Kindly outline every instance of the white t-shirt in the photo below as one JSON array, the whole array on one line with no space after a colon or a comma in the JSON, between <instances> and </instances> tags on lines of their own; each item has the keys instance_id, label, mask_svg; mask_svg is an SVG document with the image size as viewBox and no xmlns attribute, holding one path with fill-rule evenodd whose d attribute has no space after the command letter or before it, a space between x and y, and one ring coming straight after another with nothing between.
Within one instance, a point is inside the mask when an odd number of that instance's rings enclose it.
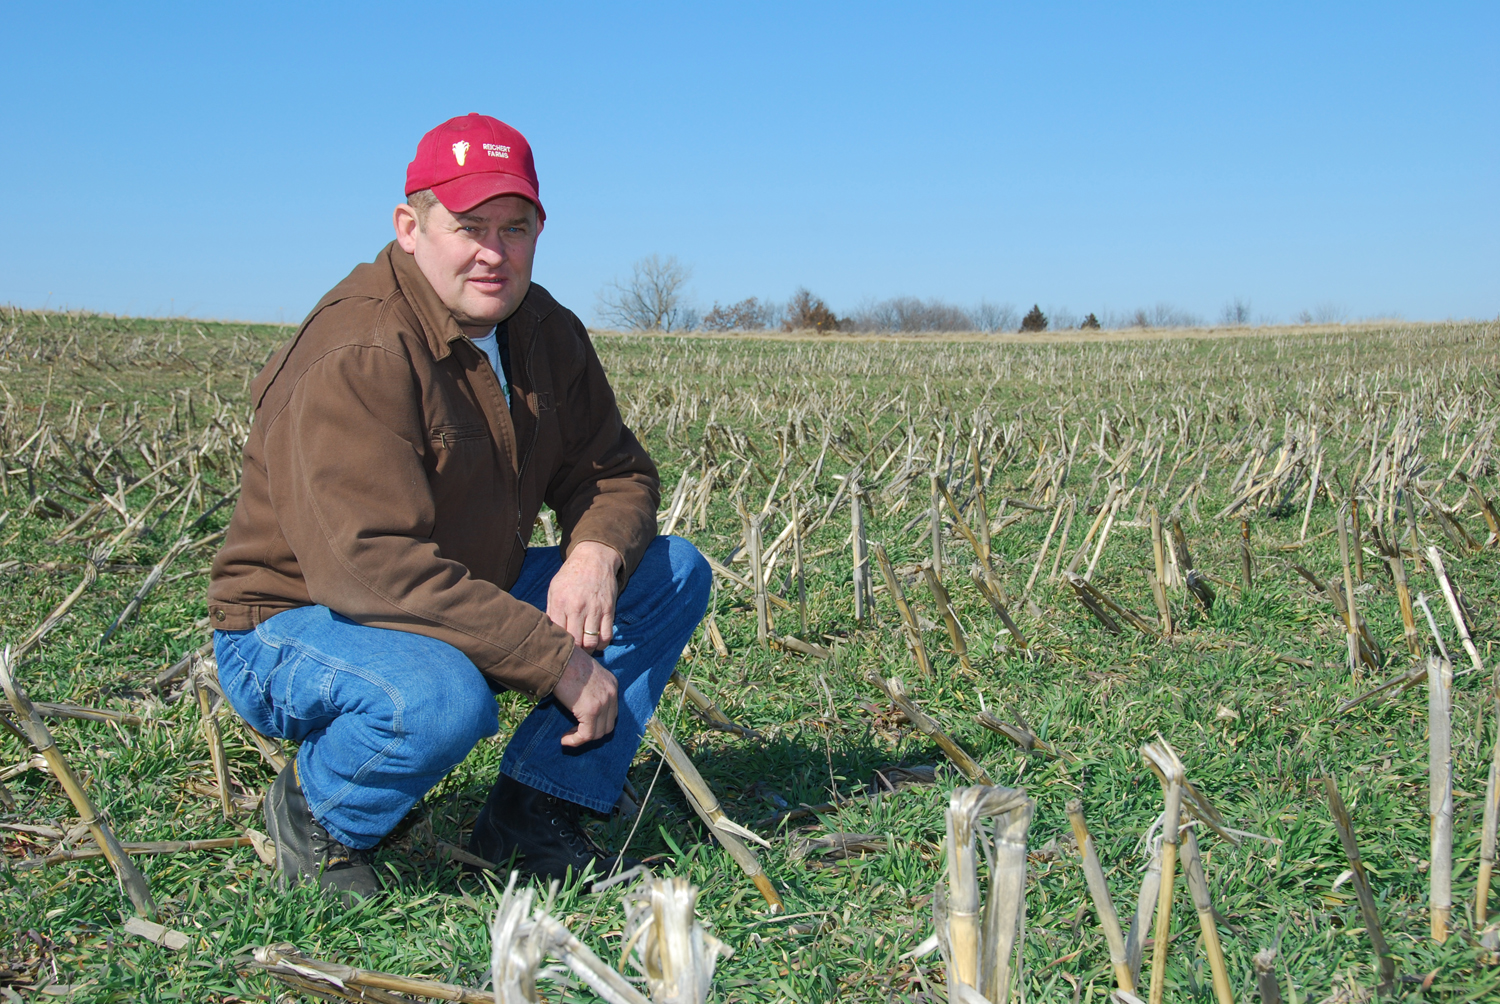
<instances>
[{"instance_id":1,"label":"white t-shirt","mask_svg":"<svg viewBox=\"0 0 1500 1004\"><path fill-rule=\"evenodd\" d=\"M490 362L493 370L499 380L508 406L510 402L510 392L501 361L498 348L497 328L493 328L485 337L471 339L475 345L483 351Z\"/></svg>"}]
</instances>

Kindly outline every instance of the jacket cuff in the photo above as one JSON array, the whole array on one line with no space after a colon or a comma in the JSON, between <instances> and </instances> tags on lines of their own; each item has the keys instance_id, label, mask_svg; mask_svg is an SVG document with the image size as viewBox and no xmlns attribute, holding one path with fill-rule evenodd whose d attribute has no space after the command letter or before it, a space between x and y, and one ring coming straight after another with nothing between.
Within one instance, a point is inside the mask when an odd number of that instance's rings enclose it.
<instances>
[{"instance_id":1,"label":"jacket cuff","mask_svg":"<svg viewBox=\"0 0 1500 1004\"><path fill-rule=\"evenodd\" d=\"M550 695L560 679L573 652L574 644L570 635L543 616L518 647L488 666L479 667L483 674L498 681L509 689L520 691L538 702Z\"/></svg>"}]
</instances>

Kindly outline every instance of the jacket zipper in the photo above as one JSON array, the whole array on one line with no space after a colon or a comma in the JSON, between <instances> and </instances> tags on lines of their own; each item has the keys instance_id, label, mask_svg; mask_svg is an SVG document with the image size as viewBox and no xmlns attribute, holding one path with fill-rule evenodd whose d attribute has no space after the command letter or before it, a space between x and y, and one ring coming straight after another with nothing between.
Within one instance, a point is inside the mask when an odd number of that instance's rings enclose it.
<instances>
[{"instance_id":1,"label":"jacket zipper","mask_svg":"<svg viewBox=\"0 0 1500 1004\"><path fill-rule=\"evenodd\" d=\"M539 409L535 409L532 434L525 451L521 455L518 467L517 484L517 537L524 553L527 547L526 539L522 537L520 524L523 516L523 486L525 470L539 433L540 419ZM538 325L532 336L527 348L526 372L531 395L536 398L536 386L533 367L535 346L540 330Z\"/></svg>"}]
</instances>

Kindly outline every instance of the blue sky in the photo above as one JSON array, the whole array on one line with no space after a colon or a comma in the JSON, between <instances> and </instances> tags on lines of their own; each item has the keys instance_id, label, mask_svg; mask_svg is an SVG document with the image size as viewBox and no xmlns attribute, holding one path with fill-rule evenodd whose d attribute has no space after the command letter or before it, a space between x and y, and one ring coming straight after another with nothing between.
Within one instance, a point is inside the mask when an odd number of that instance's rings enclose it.
<instances>
[{"instance_id":1,"label":"blue sky","mask_svg":"<svg viewBox=\"0 0 1500 1004\"><path fill-rule=\"evenodd\" d=\"M896 294L1116 313L1164 301L1212 319L1233 296L1250 300L1255 316L1280 321L1321 306L1349 316L1493 317L1500 313L1500 4L841 4L141 5L11 2L0 7L0 184L9 195L10 239L0 245L0 303L226 319L298 321L325 290L384 246L416 139L439 120L474 110L499 116L531 139L548 213L535 278L590 321L598 289L644 254L674 255L693 268L691 294L703 307L752 295L780 300L804 284L841 311Z\"/></svg>"}]
</instances>

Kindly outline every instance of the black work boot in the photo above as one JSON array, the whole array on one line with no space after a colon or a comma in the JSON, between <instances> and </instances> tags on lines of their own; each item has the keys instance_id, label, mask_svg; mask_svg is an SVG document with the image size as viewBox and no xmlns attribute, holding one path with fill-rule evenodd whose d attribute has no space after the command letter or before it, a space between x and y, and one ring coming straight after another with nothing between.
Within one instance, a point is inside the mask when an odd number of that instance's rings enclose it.
<instances>
[{"instance_id":1,"label":"black work boot","mask_svg":"<svg viewBox=\"0 0 1500 1004\"><path fill-rule=\"evenodd\" d=\"M277 866L282 890L304 878L314 878L322 889L336 891L345 903L351 903L354 896L370 897L382 888L368 851L351 848L336 840L312 815L297 778L295 759L279 774L264 798L263 813L269 836L275 845Z\"/></svg>"},{"instance_id":2,"label":"black work boot","mask_svg":"<svg viewBox=\"0 0 1500 1004\"><path fill-rule=\"evenodd\" d=\"M616 857L599 847L585 831L580 819L585 807L543 792L502 774L492 789L475 822L468 849L470 854L503 868L509 866L514 854L518 869L540 877L565 879L570 867L576 879L591 865L594 879L604 879L615 869ZM620 871L639 864L628 857L620 862Z\"/></svg>"}]
</instances>

